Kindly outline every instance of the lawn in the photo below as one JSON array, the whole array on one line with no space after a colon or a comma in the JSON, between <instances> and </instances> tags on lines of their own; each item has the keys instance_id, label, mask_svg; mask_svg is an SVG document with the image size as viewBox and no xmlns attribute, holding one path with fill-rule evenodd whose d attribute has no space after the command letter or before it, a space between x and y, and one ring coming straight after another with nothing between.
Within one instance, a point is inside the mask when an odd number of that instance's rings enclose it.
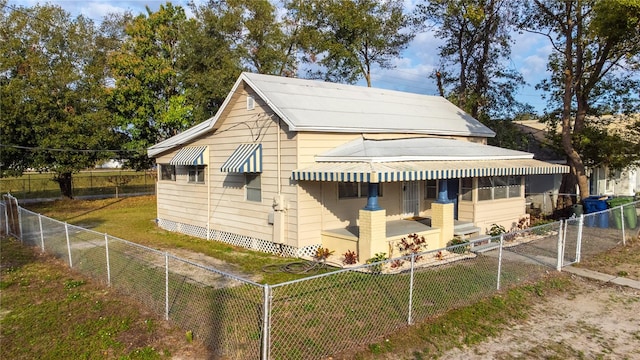
<instances>
[{"instance_id":1,"label":"lawn","mask_svg":"<svg viewBox=\"0 0 640 360\"><path fill-rule=\"evenodd\" d=\"M208 353L202 344L188 341L183 331L171 326L136 302L115 293L68 269L66 265L51 256L40 254L10 238L1 238L0 243L0 288L2 292L2 306L0 313L0 359L169 359L175 356L199 354L203 357Z\"/></svg>"},{"instance_id":2,"label":"lawn","mask_svg":"<svg viewBox=\"0 0 640 360\"><path fill-rule=\"evenodd\" d=\"M453 347L475 344L506 329L515 322L521 322L529 316L527 310L542 298L572 289L571 281L559 274L544 275L548 268L514 262L503 262L503 291L495 292L496 259L484 257L469 261L464 261L415 273L413 294L408 288L410 274L386 275L348 271L303 282L292 282L271 287L271 353L274 358L318 358L333 355L337 358L358 358L397 357L428 358L436 356ZM263 265L284 263L292 260L238 248L218 242L204 240L164 231L156 227L152 220L155 215L155 197L88 201L70 200L28 206L31 210L72 223L159 249L186 249L222 259L246 273L261 274L263 283L275 284L297 279L302 275L262 273ZM172 293L189 296L184 298L176 297L171 308L171 317L222 353L252 356L258 354L261 338L261 318L262 294L259 288L235 287L220 289L186 281L183 277L171 275L169 285ZM124 258L120 266L129 268L120 274L134 273L144 277L143 284L151 289L138 300L162 305L161 285L164 275L160 268L133 264ZM413 301L412 319L416 326L407 327L408 298ZM119 281L132 281L127 275ZM626 261L635 259L626 255ZM391 335L381 338L381 333Z\"/></svg>"},{"instance_id":3,"label":"lawn","mask_svg":"<svg viewBox=\"0 0 640 360\"><path fill-rule=\"evenodd\" d=\"M171 252L172 249L183 249L199 253L219 259L237 268L239 272L249 274L258 274L261 278L260 282L273 284L301 278L308 275L302 275L279 272L263 272L262 268L267 265L282 264L298 260L255 251L233 246L225 243L198 238L164 230L156 226L154 220L156 216L156 196L139 196L130 198L91 200L62 200L24 205L27 209L58 220L110 235L152 248Z\"/></svg>"}]
</instances>

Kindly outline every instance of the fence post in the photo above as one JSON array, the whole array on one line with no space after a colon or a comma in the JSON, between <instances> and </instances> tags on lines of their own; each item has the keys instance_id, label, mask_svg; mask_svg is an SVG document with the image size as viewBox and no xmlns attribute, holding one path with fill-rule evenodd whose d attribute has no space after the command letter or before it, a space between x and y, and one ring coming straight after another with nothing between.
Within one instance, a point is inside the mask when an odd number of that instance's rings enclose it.
<instances>
[{"instance_id":1,"label":"fence post","mask_svg":"<svg viewBox=\"0 0 640 360\"><path fill-rule=\"evenodd\" d=\"M41 214L38 214L39 226L40 230L41 246L41 250L44 254L45 251L44 240L43 228L42 223L42 218Z\"/></svg>"},{"instance_id":2,"label":"fence post","mask_svg":"<svg viewBox=\"0 0 640 360\"><path fill-rule=\"evenodd\" d=\"M584 216L581 216L579 222L578 227L578 231L576 245L576 263L579 263L581 259L581 250L582 238L584 226Z\"/></svg>"},{"instance_id":3,"label":"fence post","mask_svg":"<svg viewBox=\"0 0 640 360\"><path fill-rule=\"evenodd\" d=\"M414 278L415 257L415 253L411 253L411 258L410 279L409 298L408 321L408 325L412 325L412 302L413 298Z\"/></svg>"},{"instance_id":4,"label":"fence post","mask_svg":"<svg viewBox=\"0 0 640 360\"><path fill-rule=\"evenodd\" d=\"M8 213L6 203L5 201L5 206L2 208L4 208L5 226L6 234L10 236L9 221Z\"/></svg>"},{"instance_id":5,"label":"fence post","mask_svg":"<svg viewBox=\"0 0 640 360\"><path fill-rule=\"evenodd\" d=\"M623 246L626 246L626 242L625 225L624 206L621 206L620 209L621 222L622 230L622 238Z\"/></svg>"},{"instance_id":6,"label":"fence post","mask_svg":"<svg viewBox=\"0 0 640 360\"><path fill-rule=\"evenodd\" d=\"M69 267L72 268L73 268L72 260L72 256L70 242L68 227L68 225L65 221L65 229L66 239L68 250Z\"/></svg>"},{"instance_id":7,"label":"fence post","mask_svg":"<svg viewBox=\"0 0 640 360\"><path fill-rule=\"evenodd\" d=\"M23 233L22 222L22 218L20 208L21 207L17 206L18 219L19 231L19 237L22 244L24 244ZM17 201L16 199L16 203L17 205Z\"/></svg>"},{"instance_id":8,"label":"fence post","mask_svg":"<svg viewBox=\"0 0 640 360\"><path fill-rule=\"evenodd\" d=\"M269 285L265 284L263 288L264 292L263 293L264 300L263 307L262 342L262 349L261 360L268 360L270 353L270 330L269 326L270 322L270 303L271 289Z\"/></svg>"},{"instance_id":9,"label":"fence post","mask_svg":"<svg viewBox=\"0 0 640 360\"><path fill-rule=\"evenodd\" d=\"M5 203L3 207L4 209L5 224L5 228L7 236L10 235L9 228L9 220L7 208L6 203Z\"/></svg>"},{"instance_id":10,"label":"fence post","mask_svg":"<svg viewBox=\"0 0 640 360\"><path fill-rule=\"evenodd\" d=\"M168 252L165 252L165 320L169 321L169 257Z\"/></svg>"},{"instance_id":11,"label":"fence post","mask_svg":"<svg viewBox=\"0 0 640 360\"><path fill-rule=\"evenodd\" d=\"M107 284L110 288L111 284L110 263L109 246L108 237L107 233L104 234L105 242L106 257L107 275Z\"/></svg>"},{"instance_id":12,"label":"fence post","mask_svg":"<svg viewBox=\"0 0 640 360\"><path fill-rule=\"evenodd\" d=\"M563 220L560 220L559 223L558 231L557 246L557 258L556 269L557 271L561 271L563 263Z\"/></svg>"},{"instance_id":13,"label":"fence post","mask_svg":"<svg viewBox=\"0 0 640 360\"><path fill-rule=\"evenodd\" d=\"M499 254L498 268L497 279L497 290L500 290L501 270L502 261L503 247L504 234L500 234Z\"/></svg>"}]
</instances>

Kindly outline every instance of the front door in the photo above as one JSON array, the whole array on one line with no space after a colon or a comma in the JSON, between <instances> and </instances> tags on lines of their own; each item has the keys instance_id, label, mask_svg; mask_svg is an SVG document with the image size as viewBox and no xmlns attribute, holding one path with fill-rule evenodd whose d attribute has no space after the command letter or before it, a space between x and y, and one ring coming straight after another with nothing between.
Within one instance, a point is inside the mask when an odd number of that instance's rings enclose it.
<instances>
[{"instance_id":1,"label":"front door","mask_svg":"<svg viewBox=\"0 0 640 360\"><path fill-rule=\"evenodd\" d=\"M403 192L403 217L412 217L419 216L420 208L420 187L418 181L411 181L407 182L403 182L402 186Z\"/></svg>"}]
</instances>

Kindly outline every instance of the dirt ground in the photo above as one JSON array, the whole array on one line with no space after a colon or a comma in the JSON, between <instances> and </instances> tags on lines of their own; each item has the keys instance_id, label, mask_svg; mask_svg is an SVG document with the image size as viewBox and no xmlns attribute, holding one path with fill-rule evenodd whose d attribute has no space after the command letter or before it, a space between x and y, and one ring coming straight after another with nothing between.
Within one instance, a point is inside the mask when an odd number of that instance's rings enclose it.
<instances>
[{"instance_id":1,"label":"dirt ground","mask_svg":"<svg viewBox=\"0 0 640 360\"><path fill-rule=\"evenodd\" d=\"M579 289L565 295L551 297L546 301L535 306L528 321L514 326L497 337L470 348L452 350L443 355L443 359L640 359L640 290L606 284L576 277L575 281L580 284Z\"/></svg>"}]
</instances>

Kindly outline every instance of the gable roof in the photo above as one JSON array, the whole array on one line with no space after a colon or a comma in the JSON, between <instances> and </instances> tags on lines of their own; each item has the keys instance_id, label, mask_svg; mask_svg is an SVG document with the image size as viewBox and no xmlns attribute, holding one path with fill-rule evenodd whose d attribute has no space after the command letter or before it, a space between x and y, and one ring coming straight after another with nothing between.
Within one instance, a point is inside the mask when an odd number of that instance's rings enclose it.
<instances>
[{"instance_id":1,"label":"gable roof","mask_svg":"<svg viewBox=\"0 0 640 360\"><path fill-rule=\"evenodd\" d=\"M215 116L175 136L148 148L148 156L154 156L195 139L217 128L222 117L234 94L242 90L241 84L245 84L258 94L273 111L286 123L291 131L331 132L346 133L392 133L423 134L445 136L493 137L496 133L447 100L439 96L422 95L388 90L302 79L281 77L243 72Z\"/></svg>"}]
</instances>

